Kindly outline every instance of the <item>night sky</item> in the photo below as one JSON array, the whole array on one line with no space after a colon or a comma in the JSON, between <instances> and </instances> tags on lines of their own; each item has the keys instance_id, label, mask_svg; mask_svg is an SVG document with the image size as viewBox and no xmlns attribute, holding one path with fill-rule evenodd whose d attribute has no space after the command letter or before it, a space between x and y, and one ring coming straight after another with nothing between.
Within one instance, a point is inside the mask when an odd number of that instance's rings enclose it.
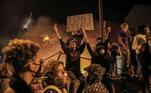
<instances>
[{"instance_id":1,"label":"night sky","mask_svg":"<svg viewBox=\"0 0 151 93\"><path fill-rule=\"evenodd\" d=\"M35 17L40 15L41 14L47 15L52 17L56 19L61 22L65 22L66 20L66 16L71 15L85 13L93 13L94 17L94 18L98 20L99 11L98 8L98 0L52 0L34 0L37 1L33 3L32 9L35 14ZM136 4L140 4L145 5L150 3L146 2L149 0L141 0L143 1L135 0L103 0L103 5L102 3L103 9L103 16L105 20L109 20L115 22L123 22L125 17L132 7Z\"/></svg>"},{"instance_id":2,"label":"night sky","mask_svg":"<svg viewBox=\"0 0 151 93\"><path fill-rule=\"evenodd\" d=\"M2 38L6 38L6 36L9 38L15 37L21 28L21 24L22 24L24 19L29 16L30 12L32 12L32 19L38 19L39 16L46 16L62 24L66 24L66 18L67 16L80 14L87 13L93 13L93 16L95 20L98 20L99 16L98 4L98 0L1 0L0 3L0 41ZM143 0L140 2L137 0L120 0L122 1L114 0L103 0L103 16L104 20L107 20L112 22L119 23L123 22L127 14L135 4L150 5L150 3L148 3L148 0Z\"/></svg>"},{"instance_id":3,"label":"night sky","mask_svg":"<svg viewBox=\"0 0 151 93\"><path fill-rule=\"evenodd\" d=\"M79 14L84 13L93 13L94 17L94 18L98 20L99 11L98 8L98 0L53 0L55 1L49 0L35 0L37 1L33 3L32 10L33 11L35 15L34 16L35 18L41 14L50 16L56 19L61 22L65 22L66 20L66 16L71 15ZM104 19L116 22L122 22L128 12L132 7L135 4L140 2L138 2L134 1L136 0L131 0L131 2L127 2L129 1L123 3L123 1L111 0L103 0L103 11ZM143 3L141 2L139 3L141 4Z\"/></svg>"},{"instance_id":4,"label":"night sky","mask_svg":"<svg viewBox=\"0 0 151 93\"><path fill-rule=\"evenodd\" d=\"M1 14L0 16L5 22L5 19L3 19L9 15L11 16L12 15L24 17L28 15L31 10L33 13L33 18L37 18L41 15L45 15L55 19L60 22L61 22L65 23L67 15L71 15L85 13L93 13L95 19L98 19L98 0L1 0L1 4L0 8ZM125 17L132 7L133 5L138 4L149 4L148 1L149 0L141 0L143 1L135 0L119 0L121 1L115 0L103 0L103 16L105 20L107 20L115 22L122 22Z\"/></svg>"}]
</instances>

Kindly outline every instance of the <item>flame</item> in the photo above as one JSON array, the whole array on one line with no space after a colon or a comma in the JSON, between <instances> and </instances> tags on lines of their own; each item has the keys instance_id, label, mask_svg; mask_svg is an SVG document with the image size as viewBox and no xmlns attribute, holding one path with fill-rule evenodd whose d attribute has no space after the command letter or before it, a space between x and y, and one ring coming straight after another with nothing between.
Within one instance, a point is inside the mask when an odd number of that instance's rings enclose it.
<instances>
[{"instance_id":1,"label":"flame","mask_svg":"<svg viewBox=\"0 0 151 93\"><path fill-rule=\"evenodd\" d=\"M47 35L48 36L44 36L43 41L49 41L50 39L51 38Z\"/></svg>"},{"instance_id":2,"label":"flame","mask_svg":"<svg viewBox=\"0 0 151 93\"><path fill-rule=\"evenodd\" d=\"M54 46L54 41L52 37L50 35L46 34L42 35L39 36L41 37L44 44L41 46L47 46L52 47L53 44Z\"/></svg>"}]
</instances>

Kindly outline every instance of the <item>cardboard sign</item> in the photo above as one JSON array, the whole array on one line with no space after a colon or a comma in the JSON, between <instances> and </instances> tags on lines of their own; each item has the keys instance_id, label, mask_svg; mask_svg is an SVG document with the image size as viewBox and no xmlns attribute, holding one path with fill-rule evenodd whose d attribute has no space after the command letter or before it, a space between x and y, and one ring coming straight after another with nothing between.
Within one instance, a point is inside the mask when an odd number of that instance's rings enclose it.
<instances>
[{"instance_id":1,"label":"cardboard sign","mask_svg":"<svg viewBox=\"0 0 151 93\"><path fill-rule=\"evenodd\" d=\"M67 32L79 31L82 27L84 30L94 30L93 17L94 16L90 13L88 14L83 14L79 15L69 16L67 18Z\"/></svg>"}]
</instances>

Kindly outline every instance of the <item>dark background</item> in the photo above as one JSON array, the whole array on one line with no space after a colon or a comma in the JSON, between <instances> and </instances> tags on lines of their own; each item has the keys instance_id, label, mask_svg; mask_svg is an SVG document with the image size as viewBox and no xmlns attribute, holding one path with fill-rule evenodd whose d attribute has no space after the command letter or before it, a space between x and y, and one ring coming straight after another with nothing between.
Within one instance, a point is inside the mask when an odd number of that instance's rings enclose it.
<instances>
[{"instance_id":1,"label":"dark background","mask_svg":"<svg viewBox=\"0 0 151 93\"><path fill-rule=\"evenodd\" d=\"M42 14L50 16L56 19L61 22L65 22L66 20L66 16L71 15L83 13L88 13L90 12L94 14L94 18L97 19L98 19L99 12L98 5L98 0L52 0L35 0L35 3L33 0L32 10L35 15L34 17L37 17ZM127 14L135 4L148 5L150 4L148 0L119 0L102 0L103 4L102 3L103 11L103 16L105 20L109 20L115 22L123 22L124 19Z\"/></svg>"},{"instance_id":2,"label":"dark background","mask_svg":"<svg viewBox=\"0 0 151 93\"><path fill-rule=\"evenodd\" d=\"M83 13L87 13L91 12L94 14L94 18L97 19L98 19L98 0L1 0L0 11L1 12L0 19L1 17L4 21L6 17L9 16L17 15L21 17L24 17L30 14L29 13L31 10L33 13L33 18L37 18L41 15L45 15L50 17L56 19L56 20L64 23L66 19L66 16L71 15ZM103 16L105 20L109 20L115 22L122 22L125 17L132 7L136 4L146 5L150 5L149 1L147 0L119 0L102 0L103 2L102 6L103 6Z\"/></svg>"},{"instance_id":3,"label":"dark background","mask_svg":"<svg viewBox=\"0 0 151 93\"><path fill-rule=\"evenodd\" d=\"M21 29L22 24L24 19L29 16L30 12L32 12L32 19L38 19L39 16L46 16L62 24L65 24L66 22L66 17L70 15L74 15L84 13L93 13L94 19L97 20L99 19L98 0L1 0L0 3L0 41L3 41L15 37L19 32ZM150 5L149 1L147 0L141 0L143 1L135 0L119 0L121 1L115 0L103 0L102 6L103 8L103 19L106 20L117 23L120 23L124 21L124 19L128 13L135 4L146 5Z\"/></svg>"},{"instance_id":4,"label":"dark background","mask_svg":"<svg viewBox=\"0 0 151 93\"><path fill-rule=\"evenodd\" d=\"M48 22L47 26L43 25L40 24L38 27L34 27L35 29L31 31L27 32L21 32L22 30L22 25L25 18L29 17L31 11L33 13L32 18L33 20L37 20L40 16L47 16L47 17L56 21L60 24L66 24L66 17L70 15L74 15L86 13L93 13L94 20L98 21L99 17L98 0L0 0L0 50L2 49L4 45L6 45L8 41L19 36L23 36L23 35L32 39L36 38L36 42L40 41L39 35L45 30L43 29L47 29L49 30L44 32L48 32L49 32L50 28L49 23L47 20L46 23ZM103 0L102 6L103 8L103 19L106 20L119 24L123 22L128 13L132 8L133 6L137 4L142 5L151 5L148 0L119 0ZM49 48L47 46L42 49L42 53L40 54L45 57L57 52L53 50L61 50L59 44L60 43L56 43L53 47ZM95 40L96 42L95 38L97 37L98 33L94 31L92 31L96 33L90 33L88 34L90 38L92 43L90 43L95 45ZM86 56L89 53L85 53ZM62 30L63 35L65 34ZM58 41L56 38L56 42L58 42ZM44 43L40 44L43 45L43 44ZM64 38L66 37L65 35Z\"/></svg>"}]
</instances>

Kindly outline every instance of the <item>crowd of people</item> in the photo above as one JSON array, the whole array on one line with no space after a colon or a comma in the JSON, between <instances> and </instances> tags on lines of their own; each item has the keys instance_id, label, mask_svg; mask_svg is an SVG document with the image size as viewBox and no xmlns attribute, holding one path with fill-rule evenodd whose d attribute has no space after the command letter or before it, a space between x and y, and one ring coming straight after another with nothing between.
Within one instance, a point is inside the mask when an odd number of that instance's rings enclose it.
<instances>
[{"instance_id":1,"label":"crowd of people","mask_svg":"<svg viewBox=\"0 0 151 93\"><path fill-rule=\"evenodd\" d=\"M59 30L56 23L54 26L54 30L59 40L61 47L66 57L65 67L64 62L57 60L51 61L46 72L42 73L41 64L37 72L33 71L32 66L35 63L40 46L39 44L30 40L18 39L11 40L2 50L2 61L0 65L0 92L3 93L151 93L151 36L150 27L147 25L140 26L137 30L138 33L134 36L132 36L128 23L122 23L119 30L113 31L111 24L106 27L107 34L104 40L102 37L97 38L95 49L92 49L91 44L87 35L87 34L83 28L76 32L73 32L70 38L65 42L59 34ZM91 65L83 69L88 72L87 75L83 75L80 70L80 57L86 47L91 57ZM35 82L36 78L39 85L38 88L39 92L32 87ZM78 81L78 86L76 85Z\"/></svg>"}]
</instances>

